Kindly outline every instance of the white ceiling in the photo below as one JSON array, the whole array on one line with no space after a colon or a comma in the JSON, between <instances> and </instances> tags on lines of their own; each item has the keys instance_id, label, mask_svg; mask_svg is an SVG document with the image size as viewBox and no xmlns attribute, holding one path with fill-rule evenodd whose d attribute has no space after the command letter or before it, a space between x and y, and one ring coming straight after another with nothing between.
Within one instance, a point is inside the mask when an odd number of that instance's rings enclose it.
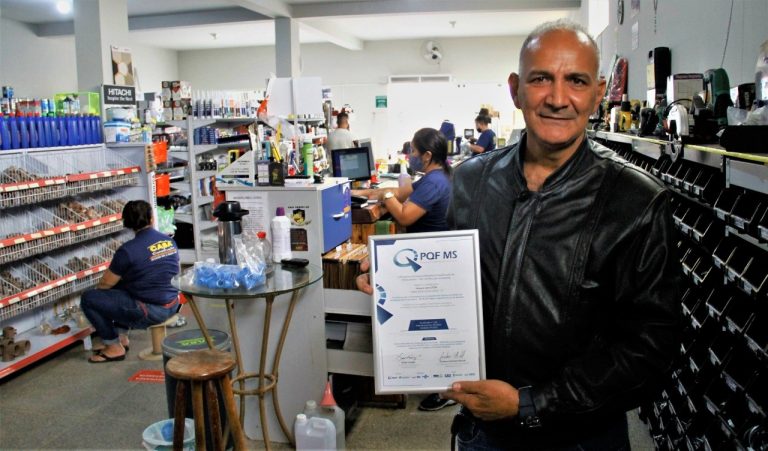
<instances>
[{"instance_id":1,"label":"white ceiling","mask_svg":"<svg viewBox=\"0 0 768 451\"><path fill-rule=\"evenodd\" d=\"M566 17L575 17L578 11L579 0L418 0L283 0L271 2L287 5L300 15L300 43L329 42L328 33L338 33L345 37L365 41L492 36L524 35L541 22ZM274 21L268 18L255 20L185 26L182 21L172 28L154 28L129 31L131 39L138 44L178 50L274 45ZM262 3L269 4L260 0L126 0L130 17L146 16L203 11L201 17L212 17L214 12L209 10L228 10L235 16L254 15L253 11L232 9L245 5L258 10ZM63 16L55 10L56 0L0 0L0 16L48 28L50 22L71 22L72 17Z\"/></svg>"}]
</instances>

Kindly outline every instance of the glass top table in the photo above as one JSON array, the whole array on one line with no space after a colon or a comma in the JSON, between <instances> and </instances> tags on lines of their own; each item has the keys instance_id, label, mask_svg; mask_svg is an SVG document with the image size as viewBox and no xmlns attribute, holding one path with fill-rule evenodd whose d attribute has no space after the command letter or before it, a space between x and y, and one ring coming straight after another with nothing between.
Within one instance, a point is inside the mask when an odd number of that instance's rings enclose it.
<instances>
[{"instance_id":1,"label":"glass top table","mask_svg":"<svg viewBox=\"0 0 768 451\"><path fill-rule=\"evenodd\" d=\"M319 281L323 276L322 268L311 264L301 268L287 267L280 264L274 264L272 271L268 273L266 283L247 290L243 287L232 289L214 289L195 285L191 279L186 277L177 275L171 281L172 285L186 295L220 299L248 299L278 295L295 291Z\"/></svg>"},{"instance_id":2,"label":"glass top table","mask_svg":"<svg viewBox=\"0 0 768 451\"><path fill-rule=\"evenodd\" d=\"M277 392L279 363L292 316L302 289L321 280L323 276L322 268L311 264L301 268L284 266L276 263L267 276L266 283L250 289L241 288L233 289L213 289L195 285L190 277L177 276L172 279L171 284L184 294L210 349L214 350L215 346L195 300L214 299L224 299L237 365L237 375L232 380L232 392L240 397L240 423L244 426L245 396L259 396L259 410L263 439L267 450L271 449L266 411L266 395L271 392L274 411L283 432L291 443L295 443L291 430L282 415ZM263 328L258 372L248 372L244 370L234 311L234 301L257 300L262 297L265 303ZM272 366L268 373L266 369L269 346L270 327L272 316L272 306L277 296L290 293L290 302L284 319L277 346L272 357ZM245 389L246 380L252 378L258 379L258 387L254 389Z\"/></svg>"}]
</instances>

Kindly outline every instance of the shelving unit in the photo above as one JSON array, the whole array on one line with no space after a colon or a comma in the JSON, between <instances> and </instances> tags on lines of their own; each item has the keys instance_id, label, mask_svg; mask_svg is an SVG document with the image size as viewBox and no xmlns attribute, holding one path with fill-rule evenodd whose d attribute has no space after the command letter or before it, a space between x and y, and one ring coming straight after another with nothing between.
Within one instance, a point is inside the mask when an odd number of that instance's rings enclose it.
<instances>
[{"instance_id":1,"label":"shelving unit","mask_svg":"<svg viewBox=\"0 0 768 451\"><path fill-rule=\"evenodd\" d=\"M152 200L153 188L144 170L144 145L133 145L110 149L101 144L6 152L0 155L0 327L13 327L18 331L17 340L30 339L30 352L9 362L0 362L0 379L72 343L87 337L93 331L89 325L79 325L69 314L79 301L79 294L97 283L119 245L130 237L122 225L122 208L127 200L138 199ZM60 335L43 335L38 327L42 322L70 326L70 331Z\"/></svg>"},{"instance_id":2,"label":"shelving unit","mask_svg":"<svg viewBox=\"0 0 768 451\"><path fill-rule=\"evenodd\" d=\"M641 409L659 450L740 449L764 449L768 444L765 433L768 420L768 273L768 155L727 152L718 146L674 145L658 140L599 132L592 135L632 162L660 178L673 193L673 220L679 232L677 243L684 283L680 305L683 321L682 341L679 357L660 397Z\"/></svg>"},{"instance_id":3,"label":"shelving unit","mask_svg":"<svg viewBox=\"0 0 768 451\"><path fill-rule=\"evenodd\" d=\"M169 157L187 162L187 168L184 180L171 182L171 186L174 190L190 193L190 212L176 212L175 217L176 221L191 224L194 243L194 249L180 249L181 264L189 264L216 256L216 249L204 249L202 241L202 234L211 232L217 226L210 216L209 206L214 202L213 191L217 170L198 170L198 159L204 154L212 154L234 148L244 147L244 143L210 144L194 144L195 129L210 126L229 126L246 125L256 122L256 118L226 118L204 119L191 117L184 121L168 121L164 123L187 131L187 145L185 149L170 148ZM177 168L165 170L169 172L176 172ZM201 183L205 184L208 179L207 187L201 187Z\"/></svg>"}]
</instances>

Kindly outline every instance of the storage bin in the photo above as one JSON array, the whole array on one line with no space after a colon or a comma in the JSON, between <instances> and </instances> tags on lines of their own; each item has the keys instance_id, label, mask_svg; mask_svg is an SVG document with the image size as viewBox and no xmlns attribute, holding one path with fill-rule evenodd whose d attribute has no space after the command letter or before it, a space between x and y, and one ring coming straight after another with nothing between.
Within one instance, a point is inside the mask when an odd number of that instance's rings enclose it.
<instances>
[{"instance_id":1,"label":"storage bin","mask_svg":"<svg viewBox=\"0 0 768 451\"><path fill-rule=\"evenodd\" d=\"M170 195L170 178L169 174L159 174L155 175L156 197L164 197Z\"/></svg>"}]
</instances>

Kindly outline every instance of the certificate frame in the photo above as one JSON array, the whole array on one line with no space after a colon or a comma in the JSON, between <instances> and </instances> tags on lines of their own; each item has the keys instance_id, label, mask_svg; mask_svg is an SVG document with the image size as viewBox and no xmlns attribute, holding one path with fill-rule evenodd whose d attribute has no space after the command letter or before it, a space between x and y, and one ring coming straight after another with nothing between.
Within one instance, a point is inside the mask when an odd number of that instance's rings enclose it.
<instances>
[{"instance_id":1,"label":"certificate frame","mask_svg":"<svg viewBox=\"0 0 768 451\"><path fill-rule=\"evenodd\" d=\"M370 281L373 288L372 303L372 324L375 390L376 394L432 393L449 390L453 382L461 380L481 380L485 378L485 365L482 299L478 230L469 230L369 236Z\"/></svg>"}]
</instances>

